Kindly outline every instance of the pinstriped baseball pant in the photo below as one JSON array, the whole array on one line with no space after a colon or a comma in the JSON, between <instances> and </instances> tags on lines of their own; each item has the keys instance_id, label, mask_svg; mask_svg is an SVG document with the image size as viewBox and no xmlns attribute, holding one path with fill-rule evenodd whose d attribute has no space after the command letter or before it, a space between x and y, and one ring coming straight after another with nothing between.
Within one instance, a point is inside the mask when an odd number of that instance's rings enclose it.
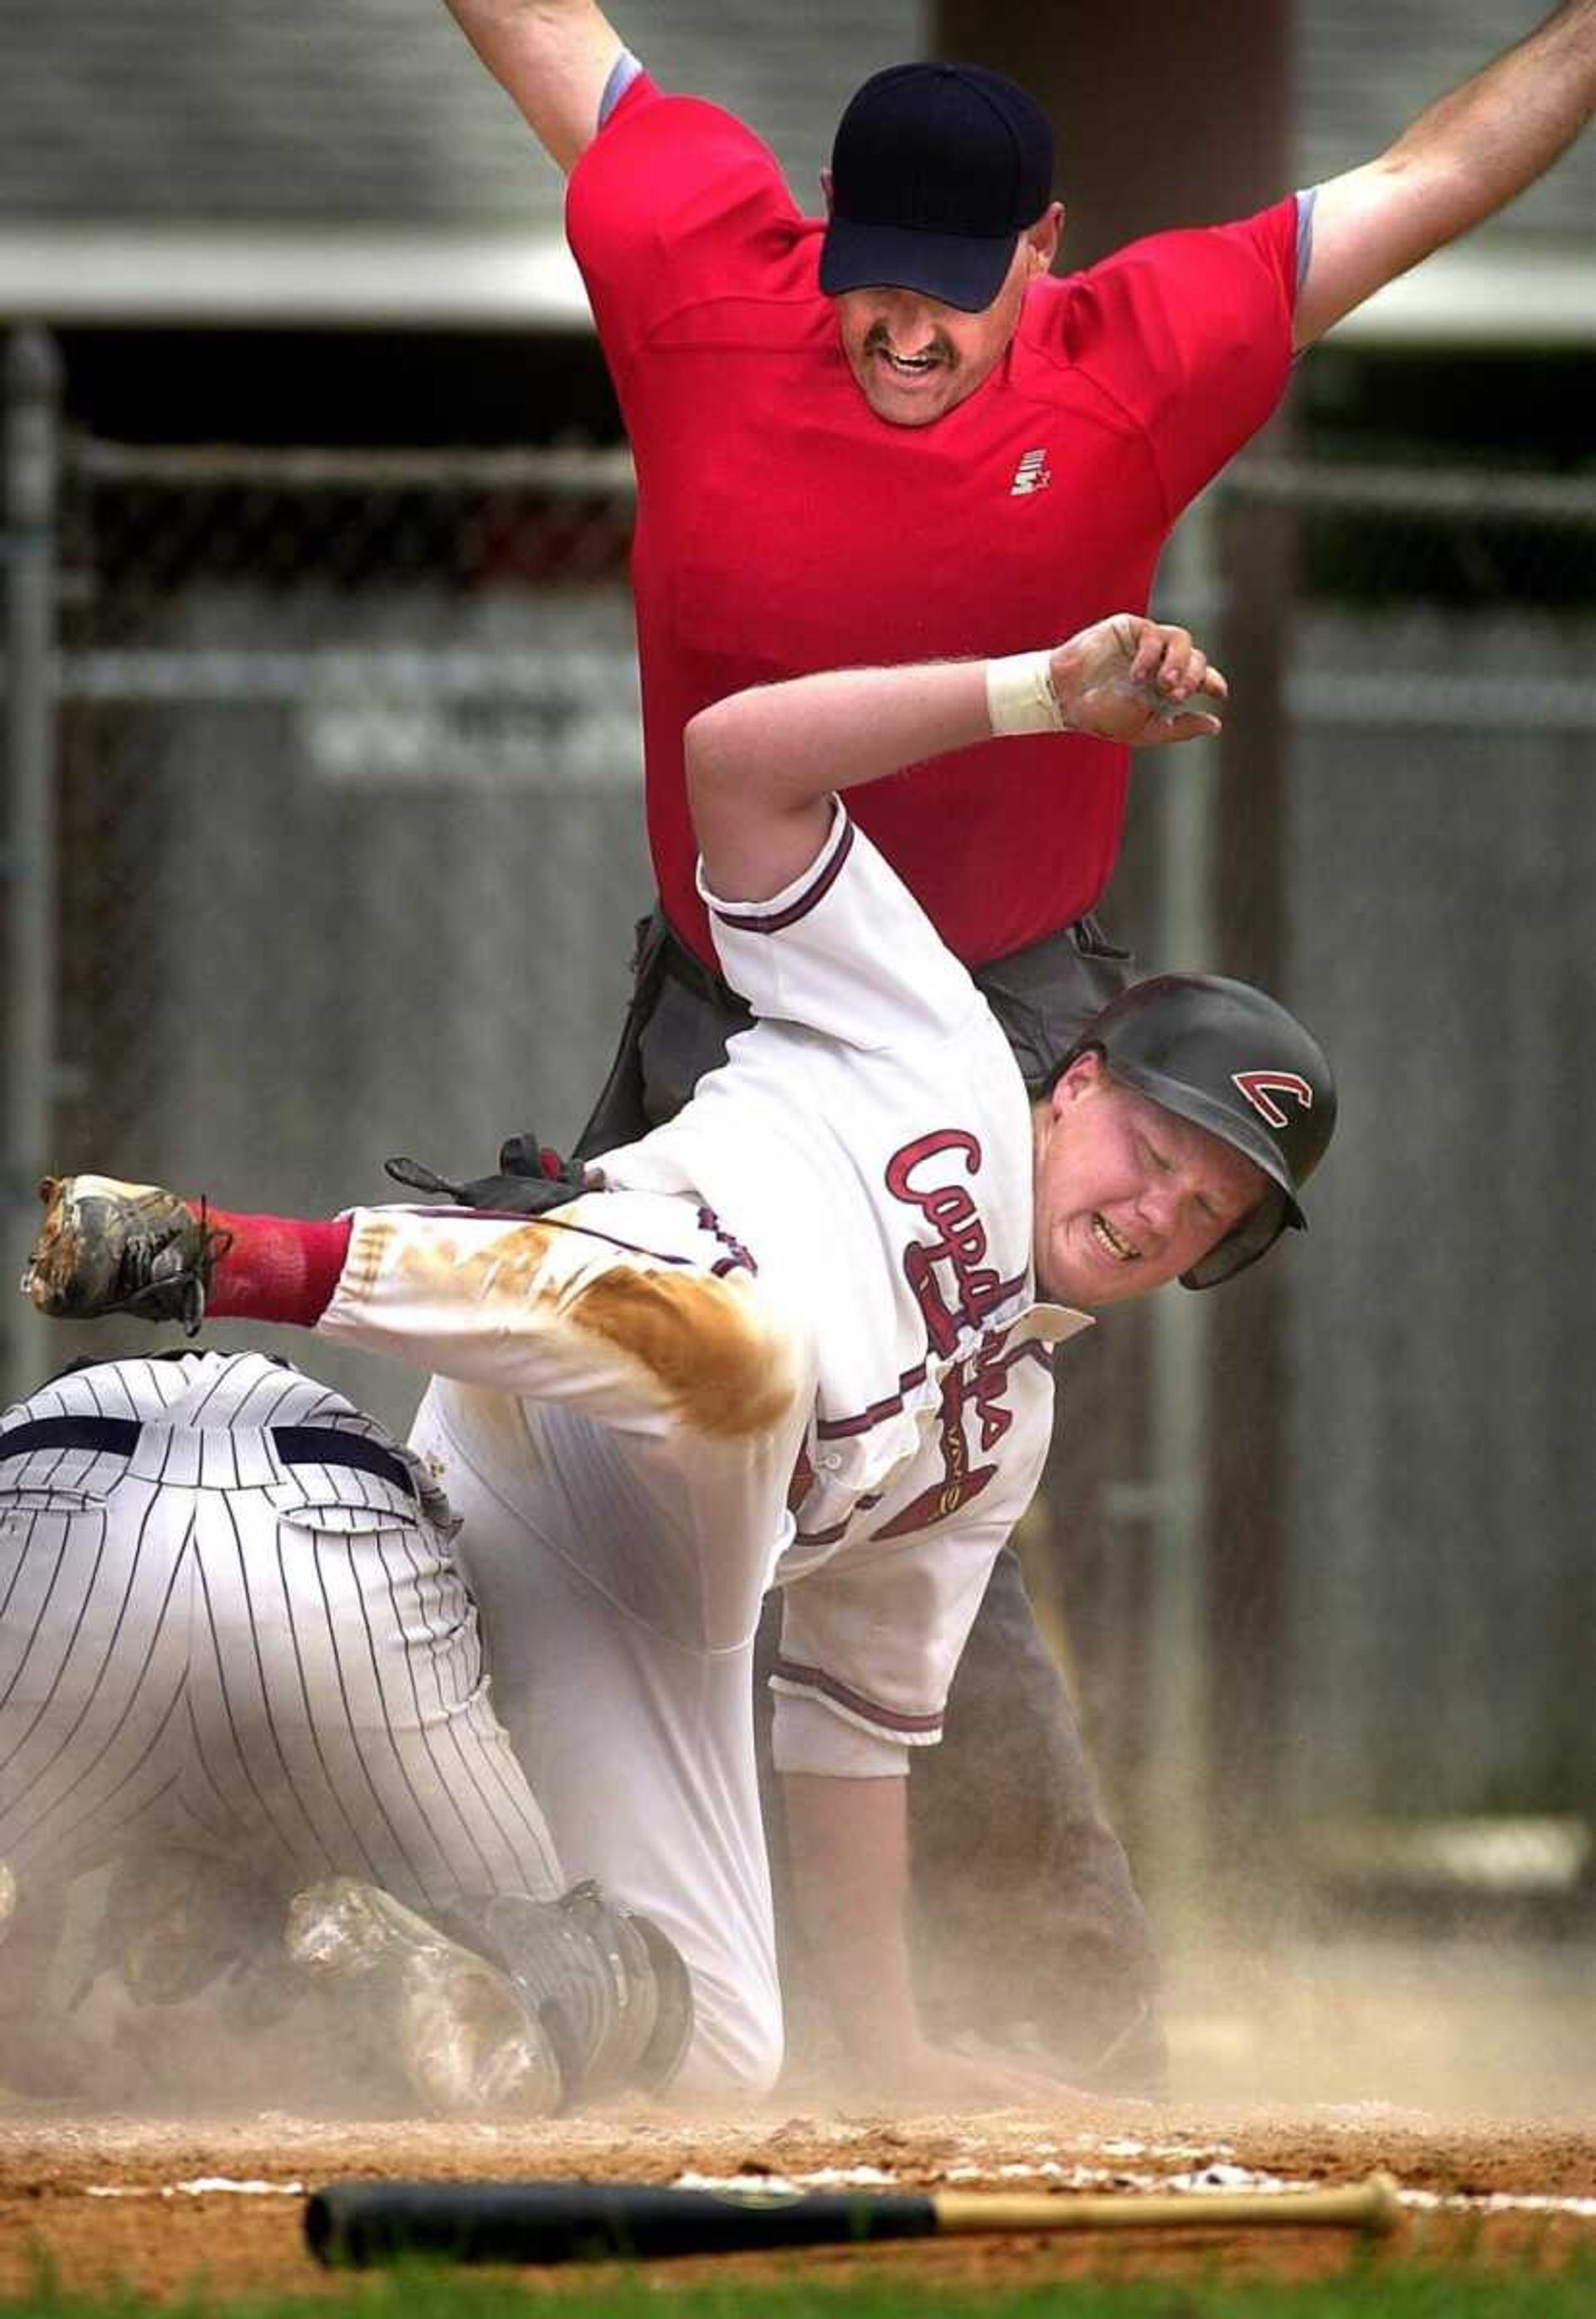
<instances>
[{"instance_id":1,"label":"pinstriped baseball pant","mask_svg":"<svg viewBox=\"0 0 1596 2319\"><path fill-rule=\"evenodd\" d=\"M335 1872L368 1879L429 1913L512 1889L548 1897L562 1881L548 1830L488 1701L473 1606L442 1534L407 1492L373 1475L277 1463L264 1429L182 1430L149 1423L132 1458L77 1451L0 1461L0 1850L23 1878L76 1874L142 1841L174 1838L248 1863L286 1891Z\"/></svg>"}]
</instances>

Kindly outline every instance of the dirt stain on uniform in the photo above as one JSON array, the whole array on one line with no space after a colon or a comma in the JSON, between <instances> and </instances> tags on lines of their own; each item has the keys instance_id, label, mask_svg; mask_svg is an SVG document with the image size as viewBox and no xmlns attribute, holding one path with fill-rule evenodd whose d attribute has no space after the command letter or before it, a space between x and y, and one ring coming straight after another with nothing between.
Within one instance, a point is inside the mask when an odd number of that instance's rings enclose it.
<instances>
[{"instance_id":1,"label":"dirt stain on uniform","mask_svg":"<svg viewBox=\"0 0 1596 2319\"><path fill-rule=\"evenodd\" d=\"M780 1340L732 1283L690 1271L647 1270L617 1264L584 1282L549 1277L546 1267L557 1235L547 1227L530 1222L481 1249L468 1249L441 1232L429 1236L425 1249L401 1245L399 1268L437 1289L446 1281L462 1296L555 1310L559 1325L592 1336L629 1357L650 1376L671 1415L707 1438L730 1439L756 1435L786 1418L794 1389L793 1367Z\"/></svg>"},{"instance_id":2,"label":"dirt stain on uniform","mask_svg":"<svg viewBox=\"0 0 1596 2319\"><path fill-rule=\"evenodd\" d=\"M723 1282L688 1273L654 1273L618 1268L598 1277L573 1301L571 1321L634 1357L655 1379L675 1417L710 1438L735 1439L764 1431L786 1416L793 1394L791 1372L782 1349L740 1295Z\"/></svg>"},{"instance_id":3,"label":"dirt stain on uniform","mask_svg":"<svg viewBox=\"0 0 1596 2319\"><path fill-rule=\"evenodd\" d=\"M383 1222L370 1227L374 1273L390 1261L396 1274L419 1284L424 1292L482 1303L491 1300L529 1301L546 1295L538 1277L549 1252L552 1235L533 1223L500 1235L485 1247L472 1248L442 1229L430 1230L422 1241L409 1238Z\"/></svg>"}]
</instances>

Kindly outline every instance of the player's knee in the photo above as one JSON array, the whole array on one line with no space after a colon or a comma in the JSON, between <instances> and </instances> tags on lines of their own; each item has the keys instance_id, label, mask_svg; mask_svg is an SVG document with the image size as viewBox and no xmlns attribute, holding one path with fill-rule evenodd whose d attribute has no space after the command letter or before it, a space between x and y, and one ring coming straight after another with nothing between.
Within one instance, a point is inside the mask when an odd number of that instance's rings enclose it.
<instances>
[{"instance_id":1,"label":"player's knee","mask_svg":"<svg viewBox=\"0 0 1596 2319\"><path fill-rule=\"evenodd\" d=\"M724 2009L699 1996L693 2038L681 2069L672 2081L668 2095L687 2104L744 2103L763 2098L775 2086L784 2061L784 2039L779 2000Z\"/></svg>"}]
</instances>

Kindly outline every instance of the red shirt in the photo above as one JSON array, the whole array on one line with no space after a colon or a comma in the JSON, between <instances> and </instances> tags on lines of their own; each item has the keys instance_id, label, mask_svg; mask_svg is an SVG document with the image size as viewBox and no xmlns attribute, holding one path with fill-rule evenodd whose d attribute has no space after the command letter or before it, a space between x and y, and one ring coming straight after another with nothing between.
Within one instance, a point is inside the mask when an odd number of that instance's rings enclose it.
<instances>
[{"instance_id":1,"label":"red shirt","mask_svg":"<svg viewBox=\"0 0 1596 2319\"><path fill-rule=\"evenodd\" d=\"M685 792L681 734L698 709L743 687L832 667L996 654L1047 646L1110 612L1145 609L1158 555L1175 518L1276 407L1289 372L1297 217L1291 197L1246 221L1146 239L1084 274L1032 284L1011 347L975 393L927 428L900 429L876 417L853 380L816 274L823 222L799 216L771 153L743 123L699 99L663 95L645 76L634 83L571 175L566 221L632 441L640 495L632 562L643 690L648 829L661 898L677 933L713 963ZM1048 735L986 743L857 790L848 803L958 954L972 964L1008 953L1069 923L1098 902L1118 854L1129 753L1087 738Z\"/></svg>"}]
</instances>

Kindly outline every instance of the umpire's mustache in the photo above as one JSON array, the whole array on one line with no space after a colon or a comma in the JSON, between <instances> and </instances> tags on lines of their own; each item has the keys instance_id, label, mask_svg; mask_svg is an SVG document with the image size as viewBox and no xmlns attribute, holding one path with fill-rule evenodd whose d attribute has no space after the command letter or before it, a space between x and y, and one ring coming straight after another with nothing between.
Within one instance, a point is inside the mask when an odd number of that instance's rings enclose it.
<instances>
[{"instance_id":1,"label":"umpire's mustache","mask_svg":"<svg viewBox=\"0 0 1596 2319\"><path fill-rule=\"evenodd\" d=\"M866 356L878 352L892 354L901 359L930 359L953 365L958 358L951 342L941 330L934 330L927 346L915 348L912 357L894 344L888 325L883 320L879 320L870 326L864 341L863 351Z\"/></svg>"}]
</instances>

